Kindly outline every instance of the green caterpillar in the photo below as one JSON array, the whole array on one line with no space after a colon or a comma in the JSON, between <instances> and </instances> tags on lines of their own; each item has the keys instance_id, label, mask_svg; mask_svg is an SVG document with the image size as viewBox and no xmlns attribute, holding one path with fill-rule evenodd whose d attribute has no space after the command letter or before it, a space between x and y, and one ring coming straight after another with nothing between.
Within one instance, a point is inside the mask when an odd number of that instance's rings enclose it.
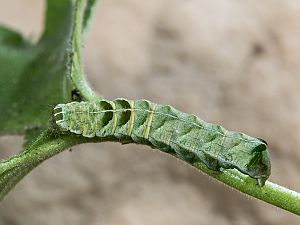
<instances>
[{"instance_id":1,"label":"green caterpillar","mask_svg":"<svg viewBox=\"0 0 300 225\"><path fill-rule=\"evenodd\" d=\"M229 131L218 125L205 122L196 116L181 112L168 105L161 105L152 103L146 100L136 100L136 101L118 98L112 101L104 100L97 102L73 102L66 104L59 104L54 109L54 117L56 125L63 131L68 131L91 138L96 136L104 140L118 141L122 143L132 143L145 144L176 156L193 165L195 163L200 161L206 164L211 170L220 171L220 168L235 168L241 172L251 177L257 179L258 186L263 186L270 175L271 167L269 155L266 142L260 139L251 137L242 133Z\"/></svg>"}]
</instances>

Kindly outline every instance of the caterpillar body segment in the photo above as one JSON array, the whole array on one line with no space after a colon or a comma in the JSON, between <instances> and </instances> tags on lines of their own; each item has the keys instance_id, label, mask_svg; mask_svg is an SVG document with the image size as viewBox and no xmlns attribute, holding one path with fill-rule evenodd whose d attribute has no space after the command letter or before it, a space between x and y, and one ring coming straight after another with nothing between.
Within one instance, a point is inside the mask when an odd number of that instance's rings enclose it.
<instances>
[{"instance_id":1,"label":"caterpillar body segment","mask_svg":"<svg viewBox=\"0 0 300 225\"><path fill-rule=\"evenodd\" d=\"M219 125L208 123L193 115L181 112L171 106L155 104L146 100L129 100L120 98L112 101L104 100L97 102L73 102L66 104L59 104L54 109L54 116L56 125L63 131L69 131L73 133L87 137L97 137L107 140L115 140L125 143L132 143L145 144L176 156L192 164L200 161L206 164L210 169L218 171L221 167L225 169L232 168L238 169L241 172L250 176L258 180L258 185L263 186L265 182L270 175L271 167L269 155L266 142L260 139L251 137L239 132L228 131Z\"/></svg>"}]
</instances>

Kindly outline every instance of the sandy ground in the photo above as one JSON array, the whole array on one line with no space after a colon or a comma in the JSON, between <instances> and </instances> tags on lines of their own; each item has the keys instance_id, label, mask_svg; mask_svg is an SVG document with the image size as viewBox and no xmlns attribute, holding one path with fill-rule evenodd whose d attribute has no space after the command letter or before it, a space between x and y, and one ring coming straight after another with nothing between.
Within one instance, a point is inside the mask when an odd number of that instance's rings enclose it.
<instances>
[{"instance_id":1,"label":"sandy ground","mask_svg":"<svg viewBox=\"0 0 300 225\"><path fill-rule=\"evenodd\" d=\"M272 171L271 180L296 190L300 191L300 136L300 74L300 1L296 0L248 0L244 1L222 0L216 2L208 0L153 0L149 1L133 0L102 0L97 9L85 46L85 68L88 79L96 91L106 97L146 98L159 103L170 104L183 111L193 113L208 121L221 124L228 129L237 130L266 139L270 145L272 160ZM30 224L59 225L71 224L112 225L204 225L208 224L233 225L300 224L299 217L236 192L212 180L177 160L146 147L134 145L121 146L115 143L80 145L71 152L67 151L45 162L22 181L0 205L0 225ZM22 32L27 37L37 40L42 30L43 2L39 0L0 0L0 23L9 25ZM1 137L0 142L0 156L4 158L21 148L22 137Z\"/></svg>"}]
</instances>

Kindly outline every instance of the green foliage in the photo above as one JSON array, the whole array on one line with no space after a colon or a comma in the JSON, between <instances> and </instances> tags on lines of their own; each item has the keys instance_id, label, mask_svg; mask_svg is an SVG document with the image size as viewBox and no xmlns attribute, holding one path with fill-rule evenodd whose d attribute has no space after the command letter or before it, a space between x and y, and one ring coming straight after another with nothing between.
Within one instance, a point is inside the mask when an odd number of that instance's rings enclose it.
<instances>
[{"instance_id":1,"label":"green foliage","mask_svg":"<svg viewBox=\"0 0 300 225\"><path fill-rule=\"evenodd\" d=\"M93 0L88 1L89 4L85 8L85 1L80 1L76 2L68 0L50 0L47 5L47 11L44 32L39 42L34 45L23 39L21 35L6 28L0 28L0 100L1 118L5 118L0 121L0 134L24 134L27 129L35 128L44 128L49 127L49 118L54 106L61 102L67 102L71 101L72 91L75 87L74 82L77 87L87 86L82 76L81 55L81 35L82 31L88 23L95 1ZM88 89L90 94L92 93L89 88L85 88L82 92L84 92Z\"/></svg>"},{"instance_id":2,"label":"green foliage","mask_svg":"<svg viewBox=\"0 0 300 225\"><path fill-rule=\"evenodd\" d=\"M52 117L53 107L59 103L66 103L72 101L72 93L78 93L75 99L97 102L102 99L92 91L84 78L81 56L81 50L83 35L87 29L93 10L97 0L48 0L44 32L38 44L33 44L26 40L19 34L7 28L0 27L0 135L7 134L24 134L26 138L23 151L7 159L0 161L0 200L4 197L23 177L45 160L72 146L81 143L106 141L100 138L88 138L59 130L52 126ZM202 162L190 162L194 167L222 182L240 191L299 215L300 215L300 194L289 190L269 182L263 187L259 187L252 178L234 169L222 169L221 173L210 169Z\"/></svg>"},{"instance_id":3,"label":"green foliage","mask_svg":"<svg viewBox=\"0 0 300 225\"><path fill-rule=\"evenodd\" d=\"M45 31L40 41L35 45L30 44L18 34L5 28L1 28L0 33L0 78L0 100L1 118L5 118L0 120L0 133L5 134L24 134L27 129L39 127L40 128L49 126L49 116L51 113L53 105L59 102L66 102L71 100L69 92L67 89L68 71L67 62L69 61L70 49L69 45L70 41L71 28L72 4L68 1L57 1L48 1L48 7Z\"/></svg>"},{"instance_id":4,"label":"green foliage","mask_svg":"<svg viewBox=\"0 0 300 225\"><path fill-rule=\"evenodd\" d=\"M87 83L83 82L83 75L81 61L81 43L81 34L87 25L93 10L96 1L92 0L87 1L55 0L49 0L47 3L47 9L44 33L38 43L34 45L27 41L19 34L6 28L0 28L0 130L0 134L25 134L26 140L24 147L29 149L21 154L25 154L29 156L28 152L31 148L37 137L41 135L41 131L45 130L50 127L53 108L57 103L72 101L72 90L77 89L79 93L83 92L87 98L86 89L90 95L92 91L85 87ZM24 163L20 164L19 155L18 155L6 161L2 161L0 165L0 199L24 176L32 169L41 162L39 157L36 162L31 158Z\"/></svg>"}]
</instances>

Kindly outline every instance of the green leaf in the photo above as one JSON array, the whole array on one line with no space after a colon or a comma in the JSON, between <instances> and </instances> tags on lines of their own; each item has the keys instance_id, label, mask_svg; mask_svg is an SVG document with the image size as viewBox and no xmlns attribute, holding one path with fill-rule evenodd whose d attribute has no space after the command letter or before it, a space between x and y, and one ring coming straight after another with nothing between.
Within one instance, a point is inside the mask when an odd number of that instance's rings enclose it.
<instances>
[{"instance_id":1,"label":"green leaf","mask_svg":"<svg viewBox=\"0 0 300 225\"><path fill-rule=\"evenodd\" d=\"M0 134L24 134L26 130L34 128L48 127L50 123L49 119L54 105L58 103L71 101L72 97L72 90L77 89L81 94L82 84L86 83L83 77L83 72L81 62L81 32L86 27L96 0L81 1L63 0L49 0L47 4L47 10L45 26L45 30L40 41L35 46L23 39L21 35L6 28L0 28ZM93 93L90 89L89 94ZM80 87L74 87L79 84Z\"/></svg>"},{"instance_id":2,"label":"green leaf","mask_svg":"<svg viewBox=\"0 0 300 225\"><path fill-rule=\"evenodd\" d=\"M20 35L5 28L1 28L0 37L0 101L1 116L0 125L0 133L7 134L23 133L27 129L33 127L47 126L49 123L49 116L51 112L51 107L58 102L69 100L65 89L66 77L67 70L66 65L68 50L68 41L70 34L71 19L72 13L71 2L67 1L49 1L48 6L46 29L42 39L35 45L28 44Z\"/></svg>"},{"instance_id":3,"label":"green leaf","mask_svg":"<svg viewBox=\"0 0 300 225\"><path fill-rule=\"evenodd\" d=\"M46 132L44 136L40 136L42 131L47 129L51 124L51 118L53 107L58 103L71 101L74 91L81 96L76 98L84 98L89 99L95 96L92 91L88 86L83 76L83 71L81 63L81 56L82 34L86 29L97 0L48 0L47 5L47 11L44 32L39 42L34 45L27 41L19 34L6 28L0 27L0 134L26 134L24 146L26 150L21 152L7 160L0 160L0 198L3 198L23 177L44 160L63 150L62 146L56 146L61 143L52 132ZM42 152L46 148L53 147L51 152L47 151Z\"/></svg>"},{"instance_id":4,"label":"green leaf","mask_svg":"<svg viewBox=\"0 0 300 225\"><path fill-rule=\"evenodd\" d=\"M44 130L46 130L45 128L39 127L34 127L36 128L27 129L25 132L25 136L24 140L23 147L24 150L29 148L35 141L37 138L38 137L42 134Z\"/></svg>"}]
</instances>

